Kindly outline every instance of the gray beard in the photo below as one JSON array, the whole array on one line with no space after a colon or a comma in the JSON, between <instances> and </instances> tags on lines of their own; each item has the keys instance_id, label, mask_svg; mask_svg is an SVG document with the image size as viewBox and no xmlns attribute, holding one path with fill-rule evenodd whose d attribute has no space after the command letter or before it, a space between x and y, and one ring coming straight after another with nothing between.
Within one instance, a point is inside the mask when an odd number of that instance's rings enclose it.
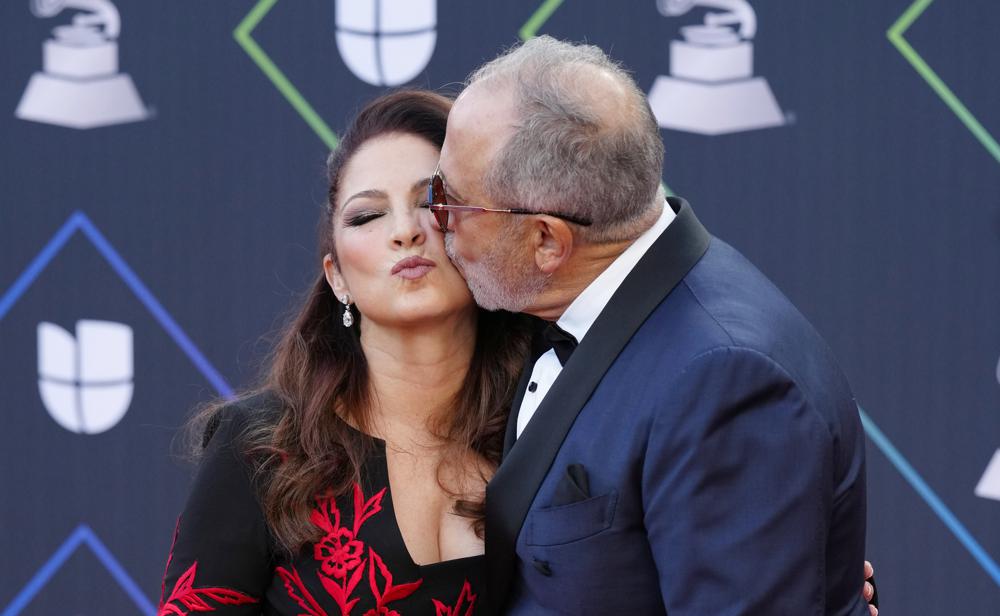
<instances>
[{"instance_id":1,"label":"gray beard","mask_svg":"<svg viewBox=\"0 0 1000 616\"><path fill-rule=\"evenodd\" d=\"M515 260L511 251L505 249L510 241L510 235L492 243L479 261L472 263L465 261L453 250L453 233L445 235L446 252L464 278L476 302L481 308L492 311L503 310L514 312L522 312L530 306L546 286L548 277L537 270L532 263Z\"/></svg>"}]
</instances>

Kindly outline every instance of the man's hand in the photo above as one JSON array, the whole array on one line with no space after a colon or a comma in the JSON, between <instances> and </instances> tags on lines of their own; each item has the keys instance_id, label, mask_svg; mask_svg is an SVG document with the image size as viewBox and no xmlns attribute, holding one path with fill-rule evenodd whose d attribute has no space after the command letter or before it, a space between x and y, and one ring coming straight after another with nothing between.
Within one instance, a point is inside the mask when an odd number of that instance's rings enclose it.
<instances>
[{"instance_id":1,"label":"man's hand","mask_svg":"<svg viewBox=\"0 0 1000 616\"><path fill-rule=\"evenodd\" d=\"M875 593L875 589L872 583L873 579L874 570L872 565L869 561L865 561L864 566L864 577L866 581L863 584L862 594L864 599L869 603L869 609L872 616L878 616L878 608L874 605L871 604Z\"/></svg>"}]
</instances>

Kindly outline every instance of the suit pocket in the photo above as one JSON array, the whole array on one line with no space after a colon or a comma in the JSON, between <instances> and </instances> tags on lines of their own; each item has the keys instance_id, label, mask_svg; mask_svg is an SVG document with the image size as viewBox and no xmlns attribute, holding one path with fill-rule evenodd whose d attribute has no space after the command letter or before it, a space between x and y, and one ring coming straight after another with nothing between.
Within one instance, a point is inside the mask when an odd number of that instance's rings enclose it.
<instances>
[{"instance_id":1,"label":"suit pocket","mask_svg":"<svg viewBox=\"0 0 1000 616\"><path fill-rule=\"evenodd\" d=\"M526 523L527 534L525 541L528 546L551 546L565 544L592 536L609 528L613 521L617 499L617 491L612 491L606 494L564 505L537 509L530 511Z\"/></svg>"},{"instance_id":2,"label":"suit pocket","mask_svg":"<svg viewBox=\"0 0 1000 616\"><path fill-rule=\"evenodd\" d=\"M556 487L551 504L552 507L572 504L590 498L589 481L585 467L581 464L570 464L567 469L562 479Z\"/></svg>"}]
</instances>

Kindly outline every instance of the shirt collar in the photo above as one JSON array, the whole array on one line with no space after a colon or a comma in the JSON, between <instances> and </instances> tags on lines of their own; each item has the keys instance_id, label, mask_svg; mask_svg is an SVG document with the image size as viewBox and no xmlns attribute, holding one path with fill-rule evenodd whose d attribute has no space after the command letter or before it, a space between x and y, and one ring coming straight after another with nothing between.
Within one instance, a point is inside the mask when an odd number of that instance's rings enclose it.
<instances>
[{"instance_id":1,"label":"shirt collar","mask_svg":"<svg viewBox=\"0 0 1000 616\"><path fill-rule=\"evenodd\" d=\"M661 215L653 225L643 233L594 280L577 296L557 322L560 327L581 341L615 292L644 254L674 219L676 215L668 203L664 202Z\"/></svg>"}]
</instances>

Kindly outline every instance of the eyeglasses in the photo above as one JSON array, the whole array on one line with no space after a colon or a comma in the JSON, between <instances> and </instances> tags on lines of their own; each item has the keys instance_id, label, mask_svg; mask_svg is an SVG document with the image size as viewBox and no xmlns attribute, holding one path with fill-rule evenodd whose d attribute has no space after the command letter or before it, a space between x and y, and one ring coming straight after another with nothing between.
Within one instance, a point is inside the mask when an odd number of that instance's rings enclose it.
<instances>
[{"instance_id":1,"label":"eyeglasses","mask_svg":"<svg viewBox=\"0 0 1000 616\"><path fill-rule=\"evenodd\" d=\"M419 207L430 209L439 227L442 232L448 232L450 212L483 212L502 213L522 215L549 215L582 226L589 226L593 223L587 219L564 214L544 211L534 211L516 208L490 208L481 206L463 205L454 205L447 202L446 190L442 174L437 168L431 178L428 188L427 202Z\"/></svg>"}]
</instances>

